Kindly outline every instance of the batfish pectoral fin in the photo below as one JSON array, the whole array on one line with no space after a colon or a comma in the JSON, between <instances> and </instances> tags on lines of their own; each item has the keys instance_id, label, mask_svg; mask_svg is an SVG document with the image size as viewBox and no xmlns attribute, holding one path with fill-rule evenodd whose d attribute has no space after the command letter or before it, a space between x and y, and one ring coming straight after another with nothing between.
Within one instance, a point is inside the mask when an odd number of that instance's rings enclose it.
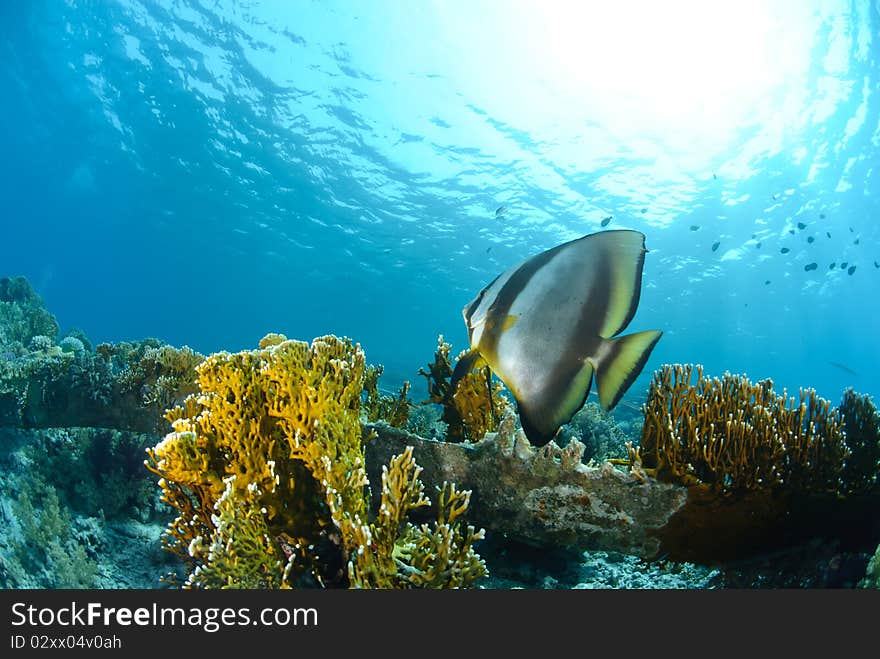
<instances>
[{"instance_id":1,"label":"batfish pectoral fin","mask_svg":"<svg viewBox=\"0 0 880 659\"><path fill-rule=\"evenodd\" d=\"M652 350L662 335L662 330L649 330L603 341L600 353L595 359L597 387L600 405L606 410L610 410L617 404L624 393L642 371Z\"/></svg>"},{"instance_id":2,"label":"batfish pectoral fin","mask_svg":"<svg viewBox=\"0 0 880 659\"><path fill-rule=\"evenodd\" d=\"M460 356L453 371L450 382L450 391L455 392L461 379L472 371L487 364L481 353L476 349L472 348Z\"/></svg>"},{"instance_id":3,"label":"batfish pectoral fin","mask_svg":"<svg viewBox=\"0 0 880 659\"><path fill-rule=\"evenodd\" d=\"M553 440L561 426L569 422L574 415L583 405L591 388L594 370L590 362L584 361L548 387L542 391L540 397L524 398L517 397L516 401L522 427L531 444L541 447Z\"/></svg>"}]
</instances>

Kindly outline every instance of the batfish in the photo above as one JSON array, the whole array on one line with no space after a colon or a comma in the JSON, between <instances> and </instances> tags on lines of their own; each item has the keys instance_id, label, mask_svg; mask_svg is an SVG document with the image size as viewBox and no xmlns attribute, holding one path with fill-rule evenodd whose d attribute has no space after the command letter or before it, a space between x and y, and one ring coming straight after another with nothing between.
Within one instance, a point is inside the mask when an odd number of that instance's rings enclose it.
<instances>
[{"instance_id":1,"label":"batfish","mask_svg":"<svg viewBox=\"0 0 880 659\"><path fill-rule=\"evenodd\" d=\"M638 231L614 229L584 236L531 257L500 274L462 310L472 348L459 359L452 377L453 387L467 372L487 363L514 395L522 426L532 445L546 445L585 403L595 375L600 405L608 411L615 406L643 368L663 332L651 330L614 338L628 326L639 303L646 237Z\"/></svg>"}]
</instances>

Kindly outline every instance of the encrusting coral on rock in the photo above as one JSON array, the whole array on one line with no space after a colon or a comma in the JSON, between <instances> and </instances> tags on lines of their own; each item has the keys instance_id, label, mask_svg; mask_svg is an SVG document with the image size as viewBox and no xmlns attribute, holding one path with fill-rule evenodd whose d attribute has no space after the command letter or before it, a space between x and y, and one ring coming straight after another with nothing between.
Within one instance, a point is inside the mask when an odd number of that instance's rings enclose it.
<instances>
[{"instance_id":1,"label":"encrusting coral on rock","mask_svg":"<svg viewBox=\"0 0 880 659\"><path fill-rule=\"evenodd\" d=\"M186 587L288 587L305 586L394 588L417 587L468 587L487 572L472 546L483 534L461 520L470 494L447 484L441 490L436 524L416 526L407 520L409 511L428 504L411 452L404 450L382 470L380 510L371 521L363 441L359 417L365 365L361 347L331 335L317 338L310 344L273 334L261 341L259 350L213 354L196 368L199 391L167 414L174 430L148 453L147 467L159 476L164 500L180 513L167 529L166 546L192 566Z\"/></svg>"}]
</instances>

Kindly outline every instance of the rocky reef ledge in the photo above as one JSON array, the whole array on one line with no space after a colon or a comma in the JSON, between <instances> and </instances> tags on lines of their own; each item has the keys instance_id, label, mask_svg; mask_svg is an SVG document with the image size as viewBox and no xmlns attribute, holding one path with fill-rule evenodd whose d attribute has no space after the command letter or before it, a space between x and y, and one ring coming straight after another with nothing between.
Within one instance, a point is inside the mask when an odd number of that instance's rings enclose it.
<instances>
[{"instance_id":1,"label":"rocky reef ledge","mask_svg":"<svg viewBox=\"0 0 880 659\"><path fill-rule=\"evenodd\" d=\"M484 527L490 533L498 533L538 546L584 550L618 551L647 559L657 558L661 543L656 534L687 501L687 487L639 477L636 473L617 469L608 461L596 466L581 463L585 445L574 439L561 449L554 442L535 450L515 424L515 417L511 410L505 417L498 431L475 443L448 443L420 437L381 422L365 425L366 461L370 483L381 482L380 466L409 446L427 484L441 483L446 480L472 492L468 514L471 523Z\"/></svg>"}]
</instances>

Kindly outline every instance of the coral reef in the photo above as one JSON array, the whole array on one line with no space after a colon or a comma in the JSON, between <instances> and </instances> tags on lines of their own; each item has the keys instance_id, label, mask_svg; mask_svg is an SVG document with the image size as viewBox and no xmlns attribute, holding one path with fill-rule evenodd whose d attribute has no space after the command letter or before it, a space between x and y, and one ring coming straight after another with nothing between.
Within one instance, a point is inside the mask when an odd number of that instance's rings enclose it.
<instances>
[{"instance_id":1,"label":"coral reef","mask_svg":"<svg viewBox=\"0 0 880 659\"><path fill-rule=\"evenodd\" d=\"M808 390L796 402L775 394L769 381L752 384L742 377L704 378L700 369L667 366L656 374L645 408L645 421L641 446L631 442L614 422L587 407L561 435L564 449L552 442L536 452L521 435L510 407L497 431L475 444L455 444L416 438L378 423L370 427L379 436L366 447L369 470L405 445L412 445L429 484L446 479L473 490L470 517L493 532L541 547L624 552L643 558L715 564L797 546L813 537L841 540L838 556L857 555L868 542L874 547L878 537L877 498L870 475L875 473L875 412L864 399L846 398L852 424L858 420L860 439L849 438L843 429L848 412L838 410ZM597 461L581 464L585 448L579 436L598 445ZM614 464L628 467L628 473L615 469Z\"/></svg>"},{"instance_id":2,"label":"coral reef","mask_svg":"<svg viewBox=\"0 0 880 659\"><path fill-rule=\"evenodd\" d=\"M453 392L451 347L440 336L434 362L419 372L428 381L429 401L414 406L407 382L396 394L380 391L381 366L366 366L361 350L346 339L322 336L310 345L267 334L258 350L204 357L186 347L176 349L155 339L96 346L78 329L65 333L24 278L0 279L0 521L0 588L159 587L158 574L167 572L166 583L194 587L293 587L418 588L430 587L549 588L878 587L878 553L868 560L880 537L880 417L871 399L848 389L836 409L807 389L794 399L774 393L770 380L752 383L742 376L707 378L698 367L666 366L655 375L643 415L619 408L611 416L589 401L551 444L536 450L523 437L510 404L486 369L474 369Z\"/></svg>"},{"instance_id":3,"label":"coral reef","mask_svg":"<svg viewBox=\"0 0 880 659\"><path fill-rule=\"evenodd\" d=\"M160 533L171 511L160 504L152 476L142 465L143 446L152 436L99 428L21 429L0 426L0 469L4 476L0 481L0 519L5 532L0 535L0 588L117 588L121 587L154 588L159 586L158 575L167 558L161 550Z\"/></svg>"},{"instance_id":4,"label":"coral reef","mask_svg":"<svg viewBox=\"0 0 880 659\"><path fill-rule=\"evenodd\" d=\"M92 352L88 341L81 333L67 335L56 345L57 326L52 336L43 334L27 335L36 328L44 331L47 317L53 319L42 307L38 297L28 297L24 306L17 301L4 302L6 316L0 316L0 337L26 339L26 343L17 340L0 344L0 425L33 428L68 426L113 428L145 432L163 432L168 429L162 415L166 409L178 403L195 390L195 367L204 357L185 346L177 349L152 338L133 343L101 344Z\"/></svg>"},{"instance_id":5,"label":"coral reef","mask_svg":"<svg viewBox=\"0 0 880 659\"><path fill-rule=\"evenodd\" d=\"M447 426L446 440L451 442L478 441L488 432L497 431L502 413L508 401L503 393L504 387L500 381L493 381L491 371L487 365L470 371L453 386L452 378L454 367L449 358L451 347L440 334L434 361L428 364L428 370L420 369L418 374L426 377L430 403L443 405L442 420ZM464 356L464 351L456 359L456 363Z\"/></svg>"},{"instance_id":6,"label":"coral reef","mask_svg":"<svg viewBox=\"0 0 880 659\"><path fill-rule=\"evenodd\" d=\"M329 587L466 587L485 574L485 567L471 545L483 536L459 519L468 502L468 494L448 485L441 490L436 524L416 526L406 520L409 511L427 505L417 467L406 450L389 462L382 475L381 502L376 518L370 522L363 442L359 417L365 368L364 352L348 340L326 335L309 344L272 334L261 341L259 350L212 354L196 368L199 391L166 415L174 430L148 452L147 467L159 476L164 500L179 513L166 533L166 547L191 565L186 587L254 587L271 588L318 585Z\"/></svg>"},{"instance_id":7,"label":"coral reef","mask_svg":"<svg viewBox=\"0 0 880 659\"><path fill-rule=\"evenodd\" d=\"M155 443L155 435L101 428L69 427L19 431L19 435L26 443L22 453L30 462L29 471L47 483L53 483L69 505L79 513L91 516L100 516L105 519L132 518L145 522L156 517L159 503L152 477L143 465L144 450Z\"/></svg>"}]
</instances>

